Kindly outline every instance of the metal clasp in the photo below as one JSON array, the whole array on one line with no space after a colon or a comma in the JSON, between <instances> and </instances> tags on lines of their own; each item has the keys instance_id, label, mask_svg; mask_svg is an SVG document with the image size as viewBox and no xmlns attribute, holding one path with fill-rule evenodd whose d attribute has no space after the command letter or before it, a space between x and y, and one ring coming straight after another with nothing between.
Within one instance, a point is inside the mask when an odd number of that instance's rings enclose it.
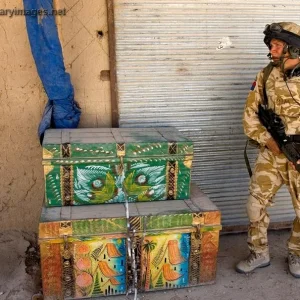
<instances>
[{"instance_id":1,"label":"metal clasp","mask_svg":"<svg viewBox=\"0 0 300 300\"><path fill-rule=\"evenodd\" d=\"M196 239L200 240L201 238L201 224L198 224L194 225L194 226L196 230L195 235Z\"/></svg>"}]
</instances>

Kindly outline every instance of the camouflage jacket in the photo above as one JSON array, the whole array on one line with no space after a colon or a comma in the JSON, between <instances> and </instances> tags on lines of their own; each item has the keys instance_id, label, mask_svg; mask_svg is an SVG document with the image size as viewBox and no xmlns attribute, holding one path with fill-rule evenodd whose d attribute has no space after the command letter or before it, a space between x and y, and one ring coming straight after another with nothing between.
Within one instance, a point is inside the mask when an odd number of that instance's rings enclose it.
<instances>
[{"instance_id":1,"label":"camouflage jacket","mask_svg":"<svg viewBox=\"0 0 300 300\"><path fill-rule=\"evenodd\" d=\"M282 71L278 67L274 67L268 78L266 85L266 92L268 99L268 107L272 109L282 120L285 126L285 130L288 135L300 134L300 76L299 68L293 73L293 77L288 78L285 83ZM265 127L260 122L257 115L258 105L262 103L263 95L263 70L258 73L258 74L249 94L245 106L243 119L244 131L247 136L252 139L265 146L267 140L271 137Z\"/></svg>"}]
</instances>

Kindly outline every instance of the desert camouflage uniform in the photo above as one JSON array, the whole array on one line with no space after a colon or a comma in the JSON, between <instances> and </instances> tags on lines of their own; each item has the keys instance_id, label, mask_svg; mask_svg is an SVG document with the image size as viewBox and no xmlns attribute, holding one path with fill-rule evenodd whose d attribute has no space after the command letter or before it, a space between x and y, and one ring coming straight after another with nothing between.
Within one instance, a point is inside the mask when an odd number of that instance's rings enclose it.
<instances>
[{"instance_id":1,"label":"desert camouflage uniform","mask_svg":"<svg viewBox=\"0 0 300 300\"><path fill-rule=\"evenodd\" d=\"M245 134L252 139L256 140L261 146L254 170L250 185L250 195L247 205L247 210L250 221L248 233L248 243L250 250L259 253L268 252L267 230L270 220L266 208L273 204L273 197L278 190L283 184L287 185L292 198L292 202L296 213L296 217L293 223L292 233L288 243L289 251L300 256L300 173L292 168L283 154L276 156L264 146L271 136L261 124L256 113L258 110L258 104L262 102L263 88L263 70L257 76L253 89L249 94L244 111L244 126ZM268 78L266 85L266 91L268 98L268 107L274 110L275 113L279 115L285 126L286 134L291 135L300 134L300 76L295 76L284 81L283 74L279 67L274 67Z\"/></svg>"}]
</instances>

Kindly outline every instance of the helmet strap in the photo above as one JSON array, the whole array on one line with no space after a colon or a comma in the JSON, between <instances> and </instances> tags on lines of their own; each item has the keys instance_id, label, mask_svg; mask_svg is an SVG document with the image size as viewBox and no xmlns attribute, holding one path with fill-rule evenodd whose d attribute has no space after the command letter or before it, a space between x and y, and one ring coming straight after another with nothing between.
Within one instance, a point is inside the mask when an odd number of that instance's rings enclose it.
<instances>
[{"instance_id":1,"label":"helmet strap","mask_svg":"<svg viewBox=\"0 0 300 300\"><path fill-rule=\"evenodd\" d=\"M284 64L284 54L282 54L280 58L278 60L274 61L272 58L271 54L269 55L268 56L271 61L271 64L275 67L282 67Z\"/></svg>"}]
</instances>

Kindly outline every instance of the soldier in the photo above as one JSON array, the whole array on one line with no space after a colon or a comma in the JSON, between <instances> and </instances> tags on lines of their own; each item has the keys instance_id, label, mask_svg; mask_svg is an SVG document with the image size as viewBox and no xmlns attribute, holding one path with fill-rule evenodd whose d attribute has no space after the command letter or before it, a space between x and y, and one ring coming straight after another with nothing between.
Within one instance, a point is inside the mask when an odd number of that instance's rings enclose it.
<instances>
[{"instance_id":1,"label":"soldier","mask_svg":"<svg viewBox=\"0 0 300 300\"><path fill-rule=\"evenodd\" d=\"M260 144L260 149L250 184L250 194L247 204L247 212L250 222L247 241L251 253L246 259L239 262L235 269L241 273L249 273L255 269L268 266L270 262L267 235L267 229L270 221L266 208L274 204L273 197L282 185L286 184L291 195L292 201L296 214L293 224L291 235L288 241L288 262L290 273L295 277L300 278L300 173L296 171L294 165L289 162L267 130L260 122L257 113L259 104L267 97L268 108L273 110L280 118L285 126L285 133L291 136L295 142L300 142L300 26L290 22L268 24L264 32L265 36L264 41L269 49L270 65L258 73L256 80L252 86L246 102L243 121L245 134Z\"/></svg>"}]
</instances>

